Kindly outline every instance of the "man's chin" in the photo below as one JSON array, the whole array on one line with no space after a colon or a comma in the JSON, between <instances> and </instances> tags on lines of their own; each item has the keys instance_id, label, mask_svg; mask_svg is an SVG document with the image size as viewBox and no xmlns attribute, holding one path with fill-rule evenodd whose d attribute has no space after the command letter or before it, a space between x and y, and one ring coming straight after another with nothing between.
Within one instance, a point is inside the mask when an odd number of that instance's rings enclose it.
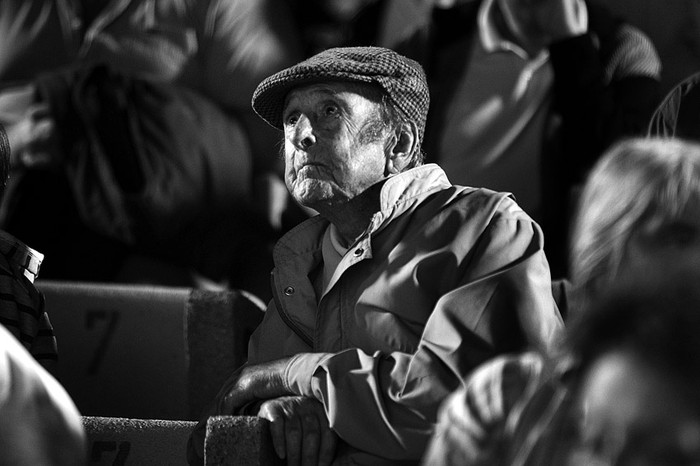
<instances>
[{"instance_id":1,"label":"man's chin","mask_svg":"<svg viewBox=\"0 0 700 466\"><path fill-rule=\"evenodd\" d=\"M297 180L291 191L294 198L301 206L313 208L319 203L326 203L332 198L332 191L328 183L325 181L307 178L303 180Z\"/></svg>"},{"instance_id":2,"label":"man's chin","mask_svg":"<svg viewBox=\"0 0 700 466\"><path fill-rule=\"evenodd\" d=\"M321 206L329 204L329 199L321 193L317 192L313 192L309 193L307 192L305 193L300 193L293 196L296 201L302 208L307 209L317 210L319 206Z\"/></svg>"}]
</instances>

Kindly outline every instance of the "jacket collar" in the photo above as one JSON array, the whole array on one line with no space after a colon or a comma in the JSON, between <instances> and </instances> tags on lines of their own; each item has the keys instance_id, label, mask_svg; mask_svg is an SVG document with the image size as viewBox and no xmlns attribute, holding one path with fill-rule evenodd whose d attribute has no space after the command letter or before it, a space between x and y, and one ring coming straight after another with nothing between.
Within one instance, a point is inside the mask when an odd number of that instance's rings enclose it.
<instances>
[{"instance_id":1,"label":"jacket collar","mask_svg":"<svg viewBox=\"0 0 700 466\"><path fill-rule=\"evenodd\" d=\"M372 232L376 232L385 226L393 219L424 199L428 194L447 188L451 185L444 171L436 164L430 163L406 171L387 179L382 188L380 195L380 209L372 218L369 228Z\"/></svg>"},{"instance_id":2,"label":"jacket collar","mask_svg":"<svg viewBox=\"0 0 700 466\"><path fill-rule=\"evenodd\" d=\"M422 201L431 194L451 186L446 174L438 165L430 163L411 169L391 177L385 181L380 193L380 208L372 217L370 223L361 238L365 238L376 233L385 227L394 219ZM330 224L326 219L320 216L316 216L302 223L282 237L275 248L276 254L286 250L292 250L297 254L304 254L320 250L323 234Z\"/></svg>"}]
</instances>

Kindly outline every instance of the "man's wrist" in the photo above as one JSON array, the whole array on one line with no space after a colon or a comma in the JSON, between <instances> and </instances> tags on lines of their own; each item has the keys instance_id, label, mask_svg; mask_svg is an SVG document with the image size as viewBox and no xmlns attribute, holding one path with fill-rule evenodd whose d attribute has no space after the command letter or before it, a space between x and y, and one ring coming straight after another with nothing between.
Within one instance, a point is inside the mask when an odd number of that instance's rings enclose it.
<instances>
[{"instance_id":1,"label":"man's wrist","mask_svg":"<svg viewBox=\"0 0 700 466\"><path fill-rule=\"evenodd\" d=\"M310 397L315 397L312 386L313 377L316 372L321 361L327 358L331 354L327 353L300 353L290 359L284 372L285 384L292 394Z\"/></svg>"}]
</instances>

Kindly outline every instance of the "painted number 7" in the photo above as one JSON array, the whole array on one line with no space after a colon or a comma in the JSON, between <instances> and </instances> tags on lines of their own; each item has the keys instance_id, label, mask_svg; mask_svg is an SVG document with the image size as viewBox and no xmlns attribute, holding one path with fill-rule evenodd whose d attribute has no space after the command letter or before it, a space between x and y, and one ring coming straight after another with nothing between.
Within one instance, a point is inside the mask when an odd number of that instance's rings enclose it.
<instances>
[{"instance_id":1,"label":"painted number 7","mask_svg":"<svg viewBox=\"0 0 700 466\"><path fill-rule=\"evenodd\" d=\"M86 329L90 330L101 324L104 325L104 330L101 335L95 352L89 363L87 370L88 375L92 375L96 374L103 360L110 341L116 329L120 316L118 311L110 310L87 310L85 316L85 325Z\"/></svg>"}]
</instances>

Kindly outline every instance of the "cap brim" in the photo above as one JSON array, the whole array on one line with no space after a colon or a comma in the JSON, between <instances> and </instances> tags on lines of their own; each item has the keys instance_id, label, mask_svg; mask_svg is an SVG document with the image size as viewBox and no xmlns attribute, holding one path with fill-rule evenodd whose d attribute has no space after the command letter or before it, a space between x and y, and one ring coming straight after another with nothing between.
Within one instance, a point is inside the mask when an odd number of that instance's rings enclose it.
<instances>
[{"instance_id":1,"label":"cap brim","mask_svg":"<svg viewBox=\"0 0 700 466\"><path fill-rule=\"evenodd\" d=\"M377 81L373 77L347 73L331 72L324 73L314 69L313 75L306 73L302 69L300 73L289 74L279 73L264 80L255 91L252 100L252 107L257 114L270 125L278 129L283 130L282 114L287 96L293 89L317 83L336 81L337 82L357 82L372 83Z\"/></svg>"}]
</instances>

